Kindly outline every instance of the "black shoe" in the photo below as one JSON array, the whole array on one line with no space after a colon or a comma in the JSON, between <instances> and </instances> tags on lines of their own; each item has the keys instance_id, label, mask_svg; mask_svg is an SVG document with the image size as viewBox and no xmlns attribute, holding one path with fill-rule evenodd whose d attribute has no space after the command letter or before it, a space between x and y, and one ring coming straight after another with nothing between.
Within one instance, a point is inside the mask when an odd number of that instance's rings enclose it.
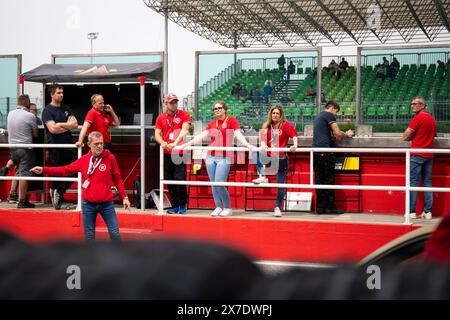
<instances>
[{"instance_id":1,"label":"black shoe","mask_svg":"<svg viewBox=\"0 0 450 320\"><path fill-rule=\"evenodd\" d=\"M31 203L27 200L22 199L18 201L17 208L35 208L35 205Z\"/></svg>"},{"instance_id":2,"label":"black shoe","mask_svg":"<svg viewBox=\"0 0 450 320\"><path fill-rule=\"evenodd\" d=\"M15 193L12 194L11 193L7 199L8 203L12 204L17 203L19 199L17 194Z\"/></svg>"},{"instance_id":3,"label":"black shoe","mask_svg":"<svg viewBox=\"0 0 450 320\"><path fill-rule=\"evenodd\" d=\"M0 176L7 176L9 171L9 169L6 165L4 168L3 166L0 170Z\"/></svg>"},{"instance_id":4,"label":"black shoe","mask_svg":"<svg viewBox=\"0 0 450 320\"><path fill-rule=\"evenodd\" d=\"M325 208L325 213L330 214L343 214L344 212L343 210L335 208L330 208L332 209L327 208L326 210Z\"/></svg>"},{"instance_id":5,"label":"black shoe","mask_svg":"<svg viewBox=\"0 0 450 320\"><path fill-rule=\"evenodd\" d=\"M325 213L325 209L323 208L317 208L316 211L317 214L321 214Z\"/></svg>"}]
</instances>

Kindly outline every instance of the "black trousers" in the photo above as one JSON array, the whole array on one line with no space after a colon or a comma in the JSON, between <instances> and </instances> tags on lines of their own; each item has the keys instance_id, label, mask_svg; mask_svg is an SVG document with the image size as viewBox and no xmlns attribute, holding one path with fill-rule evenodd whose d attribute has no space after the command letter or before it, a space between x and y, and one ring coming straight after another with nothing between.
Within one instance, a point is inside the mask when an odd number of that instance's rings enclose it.
<instances>
[{"instance_id":1,"label":"black trousers","mask_svg":"<svg viewBox=\"0 0 450 320\"><path fill-rule=\"evenodd\" d=\"M177 164L173 163L172 159L170 154L164 154L164 180L181 180L186 181L186 167L185 163ZM182 206L186 205L187 201L187 189L186 185L168 185L168 189L171 196L172 207L178 206Z\"/></svg>"},{"instance_id":2,"label":"black trousers","mask_svg":"<svg viewBox=\"0 0 450 320\"><path fill-rule=\"evenodd\" d=\"M335 182L334 172L335 162L335 156L331 153L314 153L314 164L315 183L320 184L333 185ZM317 209L331 209L336 208L335 203L335 191L327 189L316 189L317 205Z\"/></svg>"},{"instance_id":3,"label":"black trousers","mask_svg":"<svg viewBox=\"0 0 450 320\"><path fill-rule=\"evenodd\" d=\"M52 166L64 166L69 164L77 160L77 149L49 149L49 153ZM57 190L60 195L63 196L65 192L69 189L74 182L60 181L54 181L52 184L52 188ZM77 178L77 175L72 176Z\"/></svg>"}]
</instances>

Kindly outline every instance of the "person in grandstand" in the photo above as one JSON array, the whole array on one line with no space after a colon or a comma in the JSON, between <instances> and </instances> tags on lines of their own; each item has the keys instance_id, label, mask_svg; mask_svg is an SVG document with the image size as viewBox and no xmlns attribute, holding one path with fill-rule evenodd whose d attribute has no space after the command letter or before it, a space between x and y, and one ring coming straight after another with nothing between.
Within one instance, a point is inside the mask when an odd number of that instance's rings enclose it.
<instances>
[{"instance_id":1,"label":"person in grandstand","mask_svg":"<svg viewBox=\"0 0 450 320\"><path fill-rule=\"evenodd\" d=\"M436 132L436 124L432 115L425 110L426 106L426 102L424 98L420 97L414 97L411 103L412 110L415 114L407 128L403 134L403 141L411 141L411 148L416 149L420 149L433 148L434 144L434 139ZM421 176L424 187L432 187L431 181L433 161L433 153L411 153L410 162L410 186L414 187L418 187ZM425 198L424 209L420 217L427 219L432 219L432 207L433 199L432 192L425 192ZM416 212L417 196L417 191L410 191L410 217L413 219L417 218Z\"/></svg>"},{"instance_id":2,"label":"person in grandstand","mask_svg":"<svg viewBox=\"0 0 450 320\"><path fill-rule=\"evenodd\" d=\"M104 148L112 151L111 137L108 131L109 128L121 125L119 119L111 105L105 104L104 97L100 94L93 94L91 98L91 105L92 107L87 114L84 120L84 123L79 135L78 141L76 143L77 147L82 146L86 134L90 135L89 134L94 131L97 131L103 134L105 144Z\"/></svg>"},{"instance_id":3,"label":"person in grandstand","mask_svg":"<svg viewBox=\"0 0 450 320\"><path fill-rule=\"evenodd\" d=\"M275 104L270 109L268 113L266 122L262 126L260 133L260 145L264 150L268 147L279 148L286 148L290 138L293 140L293 145L289 148L292 153L298 148L298 142L297 133L295 128L286 118L283 108L280 104ZM277 169L277 183L285 183L289 164L288 158L285 152L269 152L268 155L271 158L263 157L271 162L271 167L275 165ZM262 162L267 162L260 160L260 152L254 152L253 157L256 161L256 167L259 174L258 178L253 180L254 184L267 183L268 179L265 175L265 168ZM278 188L276 203L274 210L274 217L282 217L281 209L285 192L285 188Z\"/></svg>"},{"instance_id":4,"label":"person in grandstand","mask_svg":"<svg viewBox=\"0 0 450 320\"><path fill-rule=\"evenodd\" d=\"M42 119L48 143L51 144L73 144L72 130L78 128L78 122L71 108L67 105L62 103L64 95L64 87L58 84L54 84L47 88L52 101L44 108L42 115ZM50 189L50 195L53 205L56 210L60 210L62 208L71 209L64 198L65 193L74 182L54 181ZM49 154L50 160L54 166L63 166L69 164L77 159L77 152L75 148L64 149L58 148L59 149L49 148Z\"/></svg>"},{"instance_id":5,"label":"person in grandstand","mask_svg":"<svg viewBox=\"0 0 450 320\"><path fill-rule=\"evenodd\" d=\"M35 166L30 170L37 174L46 174L54 176L71 176L81 171L82 179L82 209L84 233L86 242L90 242L95 240L95 236L96 218L99 211L107 226L111 240L116 241L121 241L118 223L113 201L114 195L111 190L111 186L116 186L123 201L124 210L130 207L130 203L125 190L115 156L110 151L103 148L104 143L103 136L100 132L92 131L88 137L88 145L90 148L90 152L68 165L59 167L43 167Z\"/></svg>"},{"instance_id":6,"label":"person in grandstand","mask_svg":"<svg viewBox=\"0 0 450 320\"><path fill-rule=\"evenodd\" d=\"M315 117L313 124L313 142L312 147L317 148L328 148L333 147L335 142L340 142L345 136L349 138L353 136L353 130L348 130L345 132L341 131L336 121L336 115L340 109L339 104L331 100L325 104L325 110ZM334 174L335 160L333 153L325 152L314 152L313 163L315 179L315 184L322 184L333 185L335 182ZM328 189L316 189L316 197L317 205L316 212L319 214L327 213L328 214L340 214L344 212L336 208L335 201L335 194L334 190Z\"/></svg>"},{"instance_id":7,"label":"person in grandstand","mask_svg":"<svg viewBox=\"0 0 450 320\"><path fill-rule=\"evenodd\" d=\"M181 149L201 141L209 136L211 139L210 146L215 147L231 147L233 143L233 138L236 137L239 142L251 150L255 148L245 138L240 131L239 124L235 117L227 115L228 106L224 100L218 100L213 104L213 109L216 119L211 121L203 132L194 137L193 139L181 146ZM233 158L233 152L223 151L209 151L205 161L208 174L211 182L226 182L228 176ZM212 191L216 207L210 216L228 216L232 215L229 192L225 186L212 186Z\"/></svg>"},{"instance_id":8,"label":"person in grandstand","mask_svg":"<svg viewBox=\"0 0 450 320\"><path fill-rule=\"evenodd\" d=\"M165 96L166 111L157 117L155 125L155 141L160 144L164 151L164 178L168 180L175 180L186 181L186 166L184 161L179 162L172 159L173 148L177 145L184 141L186 135L189 129L191 120L188 112L183 110L178 109L178 98L175 94L171 93ZM172 207L166 212L170 214L182 214L186 213L187 195L187 189L185 185L167 185L171 196ZM178 156L183 152L177 151Z\"/></svg>"}]
</instances>

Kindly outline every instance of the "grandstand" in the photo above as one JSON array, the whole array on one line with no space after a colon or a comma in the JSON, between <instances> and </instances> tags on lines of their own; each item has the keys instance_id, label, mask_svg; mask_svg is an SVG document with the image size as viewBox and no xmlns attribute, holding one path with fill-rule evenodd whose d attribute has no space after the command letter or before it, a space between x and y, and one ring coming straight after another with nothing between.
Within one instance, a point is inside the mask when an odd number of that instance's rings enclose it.
<instances>
[{"instance_id":1,"label":"grandstand","mask_svg":"<svg viewBox=\"0 0 450 320\"><path fill-rule=\"evenodd\" d=\"M418 95L425 97L429 102L429 108L435 115L437 121L445 122L450 120L449 104L450 98L450 73L441 68L437 68L436 64L411 64L402 64L392 77L381 77L377 75L378 65L361 65L361 110L363 122L371 124L382 123L404 123L409 121L413 114L409 105L411 98ZM254 124L258 121L262 122L266 115L252 102L251 91L254 87L263 88L265 80L272 78L274 90L269 103L281 103L285 105L287 115L294 123L302 125L310 122L317 113L316 101L305 95L305 90L311 85L315 90L317 86L316 74L318 69L309 67L298 67L296 73L288 81L284 72L278 69L243 69L227 80L215 90L211 90L199 101L198 114L200 120L209 121L212 115L211 106L215 100L223 99L228 103L232 115L239 116L243 124ZM322 70L321 87L327 100L335 100L341 104L341 110L338 115L341 121L355 122L356 112L357 71L355 66L350 66L346 71L342 70L339 79L335 79L332 72L325 68ZM231 95L232 86L236 83L240 83L248 94L244 97L236 98ZM289 103L282 103L281 97L283 92L289 96ZM207 86L212 87L208 81Z\"/></svg>"}]
</instances>

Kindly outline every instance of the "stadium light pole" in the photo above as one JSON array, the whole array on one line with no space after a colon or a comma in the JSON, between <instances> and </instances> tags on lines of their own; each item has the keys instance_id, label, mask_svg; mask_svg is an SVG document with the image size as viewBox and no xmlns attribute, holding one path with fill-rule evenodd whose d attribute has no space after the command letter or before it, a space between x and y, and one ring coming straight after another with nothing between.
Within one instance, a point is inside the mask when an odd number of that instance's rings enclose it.
<instances>
[{"instance_id":1,"label":"stadium light pole","mask_svg":"<svg viewBox=\"0 0 450 320\"><path fill-rule=\"evenodd\" d=\"M99 32L91 32L87 34L87 37L90 41L90 58L91 62L89 63L93 64L93 40L97 39L99 34Z\"/></svg>"}]
</instances>

